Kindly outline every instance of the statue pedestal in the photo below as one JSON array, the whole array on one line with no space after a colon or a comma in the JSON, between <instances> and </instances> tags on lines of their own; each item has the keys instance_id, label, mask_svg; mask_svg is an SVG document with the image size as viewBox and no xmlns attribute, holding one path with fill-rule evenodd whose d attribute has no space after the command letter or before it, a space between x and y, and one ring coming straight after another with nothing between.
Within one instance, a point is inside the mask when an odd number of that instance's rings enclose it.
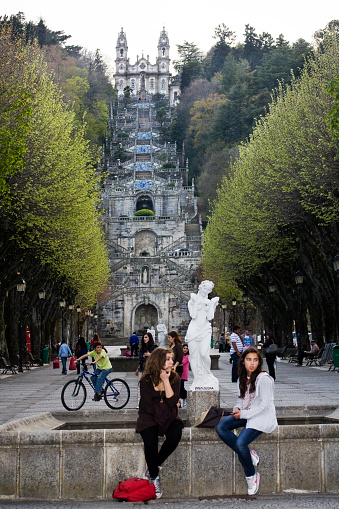
<instances>
[{"instance_id":1,"label":"statue pedestal","mask_svg":"<svg viewBox=\"0 0 339 509\"><path fill-rule=\"evenodd\" d=\"M220 391L213 390L209 391L197 391L187 390L187 425L192 427L199 417L200 417L201 413L207 410L212 406L220 407Z\"/></svg>"}]
</instances>

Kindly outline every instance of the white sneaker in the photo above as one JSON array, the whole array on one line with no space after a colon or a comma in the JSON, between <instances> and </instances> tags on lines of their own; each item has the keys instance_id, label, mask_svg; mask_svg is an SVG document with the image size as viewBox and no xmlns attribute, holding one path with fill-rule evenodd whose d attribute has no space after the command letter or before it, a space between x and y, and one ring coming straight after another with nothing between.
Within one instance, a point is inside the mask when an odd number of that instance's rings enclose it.
<instances>
[{"instance_id":1,"label":"white sneaker","mask_svg":"<svg viewBox=\"0 0 339 509\"><path fill-rule=\"evenodd\" d=\"M154 484L156 496L157 499L161 498L162 494L161 486L160 481L160 477L158 474L158 476L150 481L151 482Z\"/></svg>"},{"instance_id":2,"label":"white sneaker","mask_svg":"<svg viewBox=\"0 0 339 509\"><path fill-rule=\"evenodd\" d=\"M260 475L258 472L253 475L254 476L246 477L246 479L248 486L248 495L252 495L256 494L259 489L260 479Z\"/></svg>"},{"instance_id":3,"label":"white sneaker","mask_svg":"<svg viewBox=\"0 0 339 509\"><path fill-rule=\"evenodd\" d=\"M254 467L258 466L260 459L257 453L255 452L257 451L252 450L250 451L252 463Z\"/></svg>"}]
</instances>

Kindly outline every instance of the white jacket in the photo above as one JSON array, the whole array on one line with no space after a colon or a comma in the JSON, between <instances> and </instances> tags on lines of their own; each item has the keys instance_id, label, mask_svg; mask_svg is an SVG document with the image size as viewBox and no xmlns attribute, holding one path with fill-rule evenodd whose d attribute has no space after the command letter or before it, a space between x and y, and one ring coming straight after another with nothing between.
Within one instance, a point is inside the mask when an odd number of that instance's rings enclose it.
<instances>
[{"instance_id":1,"label":"white jacket","mask_svg":"<svg viewBox=\"0 0 339 509\"><path fill-rule=\"evenodd\" d=\"M255 429L266 433L270 433L278 426L276 415L274 401L274 382L271 376L270 376L265 372L261 372L256 379L256 385L255 396L251 403L251 407L247 410L242 410L243 403L243 399L239 397L235 406L241 410L240 419L247 419L247 428Z\"/></svg>"}]
</instances>

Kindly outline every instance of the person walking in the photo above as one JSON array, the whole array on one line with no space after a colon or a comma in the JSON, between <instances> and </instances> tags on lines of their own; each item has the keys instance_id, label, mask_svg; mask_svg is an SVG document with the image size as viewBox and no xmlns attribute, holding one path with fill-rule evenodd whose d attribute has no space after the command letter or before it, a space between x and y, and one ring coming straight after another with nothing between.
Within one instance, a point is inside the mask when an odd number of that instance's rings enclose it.
<instances>
[{"instance_id":1,"label":"person walking","mask_svg":"<svg viewBox=\"0 0 339 509\"><path fill-rule=\"evenodd\" d=\"M62 366L62 374L66 375L67 373L67 367L66 365L68 356L72 356L72 353L69 347L66 343L66 341L67 340L63 339L59 349L58 356L58 358L61 358Z\"/></svg>"},{"instance_id":2,"label":"person walking","mask_svg":"<svg viewBox=\"0 0 339 509\"><path fill-rule=\"evenodd\" d=\"M188 381L189 371L189 351L188 346L187 344L183 344L183 371L181 377L181 381L180 396L182 397L181 406L182 407L188 406L187 405L187 391L185 388L185 381Z\"/></svg>"},{"instance_id":3,"label":"person walking","mask_svg":"<svg viewBox=\"0 0 339 509\"><path fill-rule=\"evenodd\" d=\"M231 379L233 383L237 382L238 378L238 364L239 358L243 350L243 339L241 335L240 326L236 325L233 327L233 331L230 337L230 343L231 347L230 350L230 354L232 362L232 370Z\"/></svg>"},{"instance_id":4,"label":"person walking","mask_svg":"<svg viewBox=\"0 0 339 509\"><path fill-rule=\"evenodd\" d=\"M136 332L132 332L134 333L130 336L129 342L131 349L131 356L137 356L138 354L139 338L136 334Z\"/></svg>"},{"instance_id":5,"label":"person walking","mask_svg":"<svg viewBox=\"0 0 339 509\"><path fill-rule=\"evenodd\" d=\"M140 380L140 397L139 410L136 428L136 432L140 434L144 443L144 450L147 467L145 475L155 486L156 498L162 497L161 481L159 471L167 458L173 453L180 441L184 424L178 414L178 405L180 389L180 377L173 369L173 354L171 349L158 347L152 352L147 361L144 372ZM165 440L158 451L158 436L165 436Z\"/></svg>"},{"instance_id":6,"label":"person walking","mask_svg":"<svg viewBox=\"0 0 339 509\"><path fill-rule=\"evenodd\" d=\"M223 353L225 350L225 334L223 333L221 333L219 337L219 342L218 340L219 348L219 353Z\"/></svg>"},{"instance_id":7,"label":"person walking","mask_svg":"<svg viewBox=\"0 0 339 509\"><path fill-rule=\"evenodd\" d=\"M82 356L86 354L88 352L86 342L84 337L80 337L76 344L75 351L75 355L77 359ZM84 357L82 360L82 365L85 370L86 368L86 362ZM77 362L77 374L80 374L80 363Z\"/></svg>"},{"instance_id":8,"label":"person walking","mask_svg":"<svg viewBox=\"0 0 339 509\"><path fill-rule=\"evenodd\" d=\"M263 345L262 345L265 350L265 356L270 376L275 380L276 379L275 366L274 366L277 354L276 352L272 352L269 350L273 347L270 346L276 344L276 340L275 336L273 332L268 332L266 335L266 339Z\"/></svg>"},{"instance_id":9,"label":"person walking","mask_svg":"<svg viewBox=\"0 0 339 509\"><path fill-rule=\"evenodd\" d=\"M236 453L245 473L248 489L248 495L255 495L259 488L260 474L254 470L259 463L259 456L254 450L250 451L248 445L263 433L272 433L277 426L277 422L274 401L274 382L271 376L262 370L263 360L258 350L253 347L249 347L242 354L239 363L239 393L237 401L232 413L220 421L216 428L216 432L223 442L227 445ZM233 429L243 428L238 437L234 434Z\"/></svg>"}]
</instances>

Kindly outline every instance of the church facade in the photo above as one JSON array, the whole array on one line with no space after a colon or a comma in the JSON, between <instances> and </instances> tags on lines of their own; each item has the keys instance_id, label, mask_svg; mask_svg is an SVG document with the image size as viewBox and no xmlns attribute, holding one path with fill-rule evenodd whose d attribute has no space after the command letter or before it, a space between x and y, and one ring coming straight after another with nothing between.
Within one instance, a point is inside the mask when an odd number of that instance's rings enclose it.
<instances>
[{"instance_id":1,"label":"church facade","mask_svg":"<svg viewBox=\"0 0 339 509\"><path fill-rule=\"evenodd\" d=\"M170 143L164 136L165 128L171 120L171 109L168 91L168 37L160 37L158 66L166 61L166 71L151 73L140 80L140 73L119 75L118 79L129 80L135 77L134 94L127 98L121 93L110 109L110 117L103 154L103 164L106 177L102 192L105 233L110 258L111 274L109 285L99 304L98 331L104 337L128 338L135 330L141 336L148 328L157 331L157 324L165 325L167 330L175 329L184 337L190 320L187 304L191 293L197 290L197 270L201 261L202 227L196 201L194 181L189 181L189 169L183 148L179 150L175 143ZM125 60L124 43L125 39L122 35L118 47L119 54ZM162 98L153 94L161 88L165 76L164 94ZM157 117L157 108L166 109L165 119ZM154 75L154 89L150 84Z\"/></svg>"},{"instance_id":2,"label":"church facade","mask_svg":"<svg viewBox=\"0 0 339 509\"><path fill-rule=\"evenodd\" d=\"M115 87L119 96L123 96L125 87L129 87L133 95L137 96L141 90L145 90L150 96L159 93L169 97L170 105L174 106L177 102L180 90L177 79L172 79L170 73L170 59L169 54L170 48L168 35L164 27L159 36L157 51L157 56L155 64L151 63L149 57L139 56L134 64L130 64L128 56L128 48L126 35L122 27L117 40L115 66L116 71L114 75Z\"/></svg>"}]
</instances>

